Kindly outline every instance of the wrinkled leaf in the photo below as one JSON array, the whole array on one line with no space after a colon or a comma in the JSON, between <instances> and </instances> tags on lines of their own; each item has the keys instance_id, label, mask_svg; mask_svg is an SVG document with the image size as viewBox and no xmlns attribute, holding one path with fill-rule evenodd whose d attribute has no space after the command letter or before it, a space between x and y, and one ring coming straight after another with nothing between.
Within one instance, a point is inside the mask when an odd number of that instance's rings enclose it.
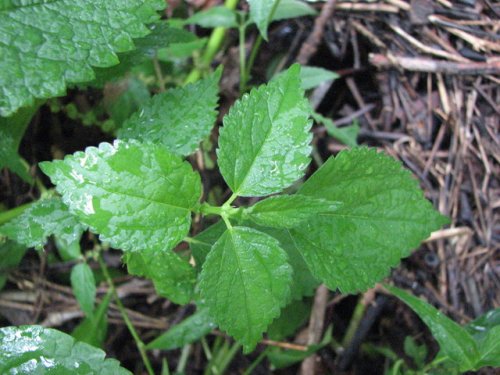
<instances>
[{"instance_id":1,"label":"wrinkled leaf","mask_svg":"<svg viewBox=\"0 0 500 375\"><path fill-rule=\"evenodd\" d=\"M125 257L129 273L140 276L143 276L153 281L157 293L161 296L169 299L175 303L180 304L185 304L191 301L196 280L195 270L188 262L172 251L159 251L147 249L142 251L128 253Z\"/></svg>"},{"instance_id":2,"label":"wrinkled leaf","mask_svg":"<svg viewBox=\"0 0 500 375\"><path fill-rule=\"evenodd\" d=\"M108 330L108 326L107 313L112 294L110 290L105 296L92 315L87 317L75 328L71 334L77 341L81 341L96 347L102 348L106 339Z\"/></svg>"},{"instance_id":3,"label":"wrinkled leaf","mask_svg":"<svg viewBox=\"0 0 500 375\"><path fill-rule=\"evenodd\" d=\"M339 207L338 203L326 201L322 199L299 195L281 195L268 198L257 203L244 211L245 215L259 225L277 228L292 228L297 226L320 213L329 212L334 212Z\"/></svg>"},{"instance_id":4,"label":"wrinkled leaf","mask_svg":"<svg viewBox=\"0 0 500 375\"><path fill-rule=\"evenodd\" d=\"M84 82L94 79L93 67L108 67L119 63L116 53L132 50L134 46L132 39L148 35L148 29L143 25L158 18L157 10L165 8L165 2L161 0L150 0L146 1L132 0L128 1L116 0L101 1L97 0L60 0L47 2L38 1L29 3L14 1L4 2L0 8L0 33L2 40L0 47L0 116L9 116L21 107L33 104L34 98L48 98L64 94L68 83Z\"/></svg>"},{"instance_id":5,"label":"wrinkled leaf","mask_svg":"<svg viewBox=\"0 0 500 375\"><path fill-rule=\"evenodd\" d=\"M120 138L128 139L132 138L165 146L171 152L181 155L189 155L197 149L201 141L209 135L217 117L216 107L218 99L218 84L223 70L219 68L216 72L205 79L185 86L172 89L154 96L126 121L118 133Z\"/></svg>"},{"instance_id":6,"label":"wrinkled leaf","mask_svg":"<svg viewBox=\"0 0 500 375\"><path fill-rule=\"evenodd\" d=\"M41 168L51 179L62 196L64 201L77 216L95 232L100 234L101 240L107 241L114 247L129 251L135 251L147 248L154 250L162 250L171 249L185 237L189 230L191 222L191 212L198 203L201 193L200 177L187 162L158 146L133 142L115 141L115 144L101 143L98 148L89 146L85 152L80 152L67 156L62 160L40 163Z\"/></svg>"},{"instance_id":7,"label":"wrinkled leaf","mask_svg":"<svg viewBox=\"0 0 500 375\"><path fill-rule=\"evenodd\" d=\"M430 329L434 337L439 344L442 352L459 367L461 371L467 371L475 368L475 364L479 357L478 349L474 340L470 334L462 327L444 315L432 306L424 301L397 288L387 286L388 290L414 310L418 315Z\"/></svg>"},{"instance_id":8,"label":"wrinkled leaf","mask_svg":"<svg viewBox=\"0 0 500 375\"><path fill-rule=\"evenodd\" d=\"M96 289L96 282L91 268L85 263L79 263L72 268L70 277L72 289L79 304L82 310L85 314L88 317L92 316L94 308Z\"/></svg>"},{"instance_id":9,"label":"wrinkled leaf","mask_svg":"<svg viewBox=\"0 0 500 375\"><path fill-rule=\"evenodd\" d=\"M314 276L321 280L332 290L339 289L346 294L367 289L388 274L391 268L395 266L435 230L447 222L446 218L440 215L424 197L415 179L397 161L375 150L366 148L355 148L340 152L335 158L331 157L299 190L298 194L340 202L343 204L334 212L320 214L300 226L290 230L296 244Z\"/></svg>"},{"instance_id":10,"label":"wrinkled leaf","mask_svg":"<svg viewBox=\"0 0 500 375\"><path fill-rule=\"evenodd\" d=\"M147 344L146 349L153 349L170 350L180 348L196 341L203 337L212 331L216 326L209 314L207 308L201 308L192 315L181 322L168 329L166 332Z\"/></svg>"},{"instance_id":11,"label":"wrinkled leaf","mask_svg":"<svg viewBox=\"0 0 500 375\"><path fill-rule=\"evenodd\" d=\"M57 197L45 199L35 202L20 215L0 227L0 233L19 243L29 247L33 247L41 249L47 241L48 236L55 235L67 244L78 243L85 228L74 215L70 213L67 206Z\"/></svg>"},{"instance_id":12,"label":"wrinkled leaf","mask_svg":"<svg viewBox=\"0 0 500 375\"><path fill-rule=\"evenodd\" d=\"M310 160L309 155L311 151L310 143L312 135L309 131L311 124L309 120L310 107L300 86L300 66L296 63L288 71L266 85L263 85L247 94L232 107L224 119L224 126L220 131L218 155L218 161L221 173L233 192L241 196L262 196L278 192L287 187L303 176Z\"/></svg>"},{"instance_id":13,"label":"wrinkled leaf","mask_svg":"<svg viewBox=\"0 0 500 375\"><path fill-rule=\"evenodd\" d=\"M253 229L245 227L235 227L227 230L214 245L205 262L200 277L199 287L201 297L218 326L243 344L245 353L251 351L257 344L262 334L273 319L279 316L281 308L289 301L292 270L287 261L286 253L280 247L278 241L268 235Z\"/></svg>"},{"instance_id":14,"label":"wrinkled leaf","mask_svg":"<svg viewBox=\"0 0 500 375\"><path fill-rule=\"evenodd\" d=\"M105 352L85 343L76 341L70 336L54 329L44 328L40 326L0 327L0 374L44 374L59 375L72 374L127 375L132 373L120 366L119 362L113 359L105 359Z\"/></svg>"}]
</instances>

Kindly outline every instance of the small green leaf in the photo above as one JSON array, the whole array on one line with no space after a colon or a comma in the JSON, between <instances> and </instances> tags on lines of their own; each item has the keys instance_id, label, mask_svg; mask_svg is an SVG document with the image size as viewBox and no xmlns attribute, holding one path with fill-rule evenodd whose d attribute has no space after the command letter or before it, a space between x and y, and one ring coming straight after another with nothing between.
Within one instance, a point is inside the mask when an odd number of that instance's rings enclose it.
<instances>
[{"instance_id":1,"label":"small green leaf","mask_svg":"<svg viewBox=\"0 0 500 375\"><path fill-rule=\"evenodd\" d=\"M127 253L125 257L129 273L140 276L143 276L152 280L159 295L169 299L175 303L180 304L185 304L191 301L193 294L196 277L194 268L186 261L181 258L173 251L155 250L146 249L142 251Z\"/></svg>"},{"instance_id":2,"label":"small green leaf","mask_svg":"<svg viewBox=\"0 0 500 375\"><path fill-rule=\"evenodd\" d=\"M268 338L272 340L279 341L283 340L287 337L295 333L297 329L303 325L309 318L311 310L311 299L307 301L301 300L295 300L293 301L283 309L280 316L272 322L268 329L267 334Z\"/></svg>"},{"instance_id":3,"label":"small green leaf","mask_svg":"<svg viewBox=\"0 0 500 375\"><path fill-rule=\"evenodd\" d=\"M203 80L156 95L152 98L137 112L132 115L123 125L118 134L120 138L128 139L133 138L141 141L154 143L165 146L171 152L181 155L189 155L197 149L201 141L209 135L217 116L216 107L218 99L218 84L223 69L219 68L216 72Z\"/></svg>"},{"instance_id":4,"label":"small green leaf","mask_svg":"<svg viewBox=\"0 0 500 375\"><path fill-rule=\"evenodd\" d=\"M404 350L405 354L412 358L418 368L423 368L425 364L425 360L427 356L427 348L425 344L419 345L417 343L411 336L407 336L404 341Z\"/></svg>"},{"instance_id":5,"label":"small green leaf","mask_svg":"<svg viewBox=\"0 0 500 375\"><path fill-rule=\"evenodd\" d=\"M18 153L13 138L8 135L2 133L0 128L0 171L5 167L9 169L20 177L25 181L29 183L33 183L33 179L29 173L27 167L23 164L23 160Z\"/></svg>"},{"instance_id":6,"label":"small green leaf","mask_svg":"<svg viewBox=\"0 0 500 375\"><path fill-rule=\"evenodd\" d=\"M235 12L224 6L214 6L206 10L197 12L182 23L187 24L195 24L207 28L217 28L215 27L233 28L238 27L236 16Z\"/></svg>"},{"instance_id":7,"label":"small green leaf","mask_svg":"<svg viewBox=\"0 0 500 375\"><path fill-rule=\"evenodd\" d=\"M14 241L7 241L2 243L0 239L0 290L3 288L7 279L7 273L10 269L18 266L25 254L27 249L26 246L20 244Z\"/></svg>"},{"instance_id":8,"label":"small green leaf","mask_svg":"<svg viewBox=\"0 0 500 375\"><path fill-rule=\"evenodd\" d=\"M0 33L2 40L0 47L0 81L2 82L0 90L0 116L9 116L21 107L32 104L35 98L47 98L63 95L68 83L91 81L94 77L93 67L107 67L119 63L116 53L132 50L134 46L132 39L144 36L149 32L144 24L158 19L157 11L165 7L165 2L161 0L140 1L136 0L125 1L119 0L60 0L58 1L12 2L7 6L0 7Z\"/></svg>"},{"instance_id":9,"label":"small green leaf","mask_svg":"<svg viewBox=\"0 0 500 375\"><path fill-rule=\"evenodd\" d=\"M332 120L323 116L318 113L314 112L312 115L315 121L324 125L329 135L333 137L342 143L350 147L356 147L358 144L357 139L360 129L358 122L354 121L352 125L341 127L337 127Z\"/></svg>"},{"instance_id":10,"label":"small green leaf","mask_svg":"<svg viewBox=\"0 0 500 375\"><path fill-rule=\"evenodd\" d=\"M146 348L150 350L152 349L171 350L179 348L196 341L203 337L212 331L216 326L209 314L207 308L201 308L192 315L184 320L180 323L170 328L163 334L158 337L151 342L147 344Z\"/></svg>"},{"instance_id":11,"label":"small green leaf","mask_svg":"<svg viewBox=\"0 0 500 375\"><path fill-rule=\"evenodd\" d=\"M85 343L76 341L70 336L57 330L34 325L35 326L5 327L0 329L0 374L50 374L59 375L68 374L85 375L89 374L112 375L130 375L129 371L121 367L118 361L111 359L105 359L105 352Z\"/></svg>"},{"instance_id":12,"label":"small green leaf","mask_svg":"<svg viewBox=\"0 0 500 375\"><path fill-rule=\"evenodd\" d=\"M246 0L249 4L250 8L250 18L257 26L263 38L267 41L267 32L268 26L271 20L273 8L278 0Z\"/></svg>"},{"instance_id":13,"label":"small green leaf","mask_svg":"<svg viewBox=\"0 0 500 375\"><path fill-rule=\"evenodd\" d=\"M261 338L262 334L273 319L279 316L281 308L289 301L292 270L287 261L286 253L280 247L278 241L268 235L253 229L245 227L234 227L227 230L214 245L203 266L199 284L202 301L208 307L210 314L221 329L226 331L237 340L243 344L245 353L251 351Z\"/></svg>"},{"instance_id":14,"label":"small green leaf","mask_svg":"<svg viewBox=\"0 0 500 375\"><path fill-rule=\"evenodd\" d=\"M388 274L391 268L395 266L435 230L449 221L434 209L431 203L424 198L416 180L397 161L375 150L366 148L354 148L340 153L334 158L330 158L299 190L298 194L339 202L343 204L334 212L320 214L290 231L298 248L313 274L331 289L339 289L343 292L355 292L369 288Z\"/></svg>"},{"instance_id":15,"label":"small green leaf","mask_svg":"<svg viewBox=\"0 0 500 375\"><path fill-rule=\"evenodd\" d=\"M340 76L336 73L323 68L310 66L302 66L301 71L301 82L302 82L301 86L304 90L308 90L316 87L327 81L331 81L336 79Z\"/></svg>"},{"instance_id":16,"label":"small green leaf","mask_svg":"<svg viewBox=\"0 0 500 375\"><path fill-rule=\"evenodd\" d=\"M277 228L292 228L297 226L320 213L333 212L341 205L337 202L329 202L323 199L316 198L295 194L297 195L283 195L271 197L261 201L244 211L249 218L259 225Z\"/></svg>"},{"instance_id":17,"label":"small green leaf","mask_svg":"<svg viewBox=\"0 0 500 375\"><path fill-rule=\"evenodd\" d=\"M497 368L500 367L500 324L487 331L485 338L479 344L479 359L475 366L475 371L482 367L489 366Z\"/></svg>"},{"instance_id":18,"label":"small green leaf","mask_svg":"<svg viewBox=\"0 0 500 375\"><path fill-rule=\"evenodd\" d=\"M159 146L134 142L115 141L115 144L101 143L99 147L88 147L85 152L79 152L65 157L63 161L44 162L40 164L41 168L51 179L62 196L64 201L79 218L95 232L100 234L101 240L107 241L114 247L129 251L144 249L160 250L171 249L185 237L189 230L191 222L191 211L197 206L201 193L200 175L193 171L191 165Z\"/></svg>"},{"instance_id":19,"label":"small green leaf","mask_svg":"<svg viewBox=\"0 0 500 375\"><path fill-rule=\"evenodd\" d=\"M295 18L306 16L313 16L317 14L317 11L309 5L299 0L280 0L277 8L272 18L273 21Z\"/></svg>"},{"instance_id":20,"label":"small green leaf","mask_svg":"<svg viewBox=\"0 0 500 375\"><path fill-rule=\"evenodd\" d=\"M94 308L96 289L95 279L91 268L85 263L79 263L72 268L70 279L73 291L78 302L82 310L85 314L88 317L92 316Z\"/></svg>"},{"instance_id":21,"label":"small green leaf","mask_svg":"<svg viewBox=\"0 0 500 375\"><path fill-rule=\"evenodd\" d=\"M87 317L75 328L71 334L77 341L81 341L96 347L102 348L106 339L108 328L107 311L112 295L110 290L105 296L92 315Z\"/></svg>"},{"instance_id":22,"label":"small green leaf","mask_svg":"<svg viewBox=\"0 0 500 375\"><path fill-rule=\"evenodd\" d=\"M253 90L234 105L224 119L224 127L220 130L218 160L221 173L233 192L241 196L263 196L278 192L287 187L303 176L310 160L309 155L311 151L310 142L313 136L309 131L311 124L309 120L310 107L300 86L300 66L297 64L268 84Z\"/></svg>"},{"instance_id":23,"label":"small green leaf","mask_svg":"<svg viewBox=\"0 0 500 375\"><path fill-rule=\"evenodd\" d=\"M387 286L388 290L413 309L429 328L440 346L442 352L459 367L461 371L467 371L475 368L475 364L479 357L478 349L474 340L470 334L462 327L444 315L428 303L397 288L393 287Z\"/></svg>"},{"instance_id":24,"label":"small green leaf","mask_svg":"<svg viewBox=\"0 0 500 375\"><path fill-rule=\"evenodd\" d=\"M68 211L68 207L57 197L40 200L34 203L19 216L8 222L0 227L0 233L19 243L29 247L42 248L51 234L56 236L68 244L78 242L85 228L78 220L75 216Z\"/></svg>"}]
</instances>

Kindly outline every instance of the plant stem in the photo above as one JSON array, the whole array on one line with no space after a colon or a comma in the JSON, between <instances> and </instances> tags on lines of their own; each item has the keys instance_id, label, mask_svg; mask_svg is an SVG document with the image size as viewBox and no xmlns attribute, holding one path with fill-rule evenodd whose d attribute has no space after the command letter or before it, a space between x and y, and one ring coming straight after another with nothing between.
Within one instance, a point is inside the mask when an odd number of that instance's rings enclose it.
<instances>
[{"instance_id":1,"label":"plant stem","mask_svg":"<svg viewBox=\"0 0 500 375\"><path fill-rule=\"evenodd\" d=\"M245 40L246 24L243 19L239 26L239 46L240 80L239 88L240 92L240 97L243 93L246 88L246 61Z\"/></svg>"},{"instance_id":2,"label":"plant stem","mask_svg":"<svg viewBox=\"0 0 500 375\"><path fill-rule=\"evenodd\" d=\"M140 354L147 371L149 375L154 375L153 369L145 350L145 345L140 338L127 313L125 308L122 303L117 293L116 288L110 275L106 264L102 258L100 253L97 258L102 271L107 283L112 291L115 301L127 327L135 342Z\"/></svg>"},{"instance_id":3,"label":"plant stem","mask_svg":"<svg viewBox=\"0 0 500 375\"><path fill-rule=\"evenodd\" d=\"M342 341L342 347L345 348L349 345L353 338L358 328L363 317L367 307L364 301L364 297L362 294L359 298L348 327Z\"/></svg>"},{"instance_id":4,"label":"plant stem","mask_svg":"<svg viewBox=\"0 0 500 375\"><path fill-rule=\"evenodd\" d=\"M213 31L208 41L204 52L200 59L201 66L195 67L190 73L186 79L185 83L191 83L197 81L201 76L203 70L210 66L211 63L216 54L219 50L223 42L225 35L226 31L226 27L216 27ZM231 10L234 10L238 4L238 0L225 0L225 7Z\"/></svg>"},{"instance_id":5,"label":"plant stem","mask_svg":"<svg viewBox=\"0 0 500 375\"><path fill-rule=\"evenodd\" d=\"M176 369L176 373L180 374L184 373L187 363L191 349L191 344L188 344L183 347L179 361Z\"/></svg>"},{"instance_id":6,"label":"plant stem","mask_svg":"<svg viewBox=\"0 0 500 375\"><path fill-rule=\"evenodd\" d=\"M262 351L259 355L244 372L243 375L251 375L253 371L258 365L265 357L269 351L270 349L269 345L265 350Z\"/></svg>"}]
</instances>

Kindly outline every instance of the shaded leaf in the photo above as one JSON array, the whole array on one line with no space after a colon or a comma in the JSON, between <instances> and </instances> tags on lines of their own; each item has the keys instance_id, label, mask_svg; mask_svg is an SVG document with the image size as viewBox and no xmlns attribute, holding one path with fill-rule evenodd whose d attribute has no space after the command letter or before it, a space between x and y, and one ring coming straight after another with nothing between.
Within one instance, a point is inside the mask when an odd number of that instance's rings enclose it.
<instances>
[{"instance_id":1,"label":"shaded leaf","mask_svg":"<svg viewBox=\"0 0 500 375\"><path fill-rule=\"evenodd\" d=\"M210 314L221 329L226 331L232 336L243 344L245 353L251 351L261 338L262 334L273 319L279 316L281 307L289 301L292 270L288 264L286 254L279 246L278 241L268 235L253 229L245 227L234 227L227 230L214 245L205 262L200 277L199 287L202 301L208 308Z\"/></svg>"},{"instance_id":2,"label":"shaded leaf","mask_svg":"<svg viewBox=\"0 0 500 375\"><path fill-rule=\"evenodd\" d=\"M340 76L336 73L323 68L310 66L301 66L301 87L305 90L311 89L316 87L327 81L331 81L336 79Z\"/></svg>"},{"instance_id":3,"label":"shaded leaf","mask_svg":"<svg viewBox=\"0 0 500 375\"><path fill-rule=\"evenodd\" d=\"M314 113L312 115L316 122L324 124L324 125L327 130L328 134L336 139L342 143L350 147L354 147L358 146L357 139L360 129L359 125L356 120L352 125L341 127L337 127L332 120L323 116L318 113Z\"/></svg>"},{"instance_id":4,"label":"shaded leaf","mask_svg":"<svg viewBox=\"0 0 500 375\"><path fill-rule=\"evenodd\" d=\"M310 142L313 136L309 131L311 124L309 120L310 107L300 86L300 66L295 63L288 71L269 83L251 91L236 102L224 119L224 127L220 130L218 156L220 170L225 180L235 194L243 196L262 196L278 192L287 187L303 176L310 160L309 156L311 149Z\"/></svg>"},{"instance_id":5,"label":"shaded leaf","mask_svg":"<svg viewBox=\"0 0 500 375\"><path fill-rule=\"evenodd\" d=\"M226 226L222 220L221 220L216 223L210 226L203 231L196 235L193 239L189 244L196 264L196 268L200 271L203 264L214 243L219 239L226 230Z\"/></svg>"},{"instance_id":6,"label":"shaded leaf","mask_svg":"<svg viewBox=\"0 0 500 375\"><path fill-rule=\"evenodd\" d=\"M106 67L118 64L117 52L125 52L135 48L132 39L144 36L149 33L144 24L151 22L158 18L157 10L164 8L164 1L158 0L141 1L137 0L124 1L120 0L101 1L97 0L57 0L59 1L13 2L4 3L0 11L0 35L2 35L0 69L0 116L8 116L21 107L33 104L34 98L48 98L64 94L68 83L84 82L94 79L93 67Z\"/></svg>"},{"instance_id":7,"label":"shaded leaf","mask_svg":"<svg viewBox=\"0 0 500 375\"><path fill-rule=\"evenodd\" d=\"M276 10L272 18L273 21L287 19L296 18L306 16L313 16L317 14L316 10L309 5L300 0L280 0Z\"/></svg>"},{"instance_id":8,"label":"shaded leaf","mask_svg":"<svg viewBox=\"0 0 500 375\"><path fill-rule=\"evenodd\" d=\"M7 280L7 272L11 269L17 267L21 261L25 254L27 249L26 246L20 244L14 241L9 241L9 240L3 243L0 242L0 290L3 288Z\"/></svg>"},{"instance_id":9,"label":"shaded leaf","mask_svg":"<svg viewBox=\"0 0 500 375\"><path fill-rule=\"evenodd\" d=\"M249 4L250 8L250 19L256 24L259 31L263 38L267 41L267 32L268 26L271 20L273 8L278 0L246 0Z\"/></svg>"},{"instance_id":10,"label":"shaded leaf","mask_svg":"<svg viewBox=\"0 0 500 375\"><path fill-rule=\"evenodd\" d=\"M92 316L94 308L96 289L96 282L91 268L85 263L79 263L72 268L70 277L72 289L79 304L82 310L85 314L88 317Z\"/></svg>"},{"instance_id":11,"label":"shaded leaf","mask_svg":"<svg viewBox=\"0 0 500 375\"><path fill-rule=\"evenodd\" d=\"M171 249L185 237L189 230L191 222L191 211L197 206L201 193L200 177L192 168L190 164L158 146L133 142L114 141L114 144L102 143L97 147L88 147L85 152L80 152L67 156L62 160L40 163L41 168L51 179L62 196L64 201L77 216L95 232L100 234L101 240L107 241L114 247L129 251L144 249L160 250Z\"/></svg>"},{"instance_id":12,"label":"shaded leaf","mask_svg":"<svg viewBox=\"0 0 500 375\"><path fill-rule=\"evenodd\" d=\"M196 12L196 13L187 19L182 23L187 24L195 24L207 28L217 28L215 27L233 28L238 27L236 16L235 12L224 6L213 6L206 10Z\"/></svg>"},{"instance_id":13,"label":"shaded leaf","mask_svg":"<svg viewBox=\"0 0 500 375\"><path fill-rule=\"evenodd\" d=\"M105 352L85 343L75 341L71 336L59 331L39 326L22 326L18 327L8 327L0 328L0 374L43 374L48 373L56 375L77 374L127 375L132 373L120 366L119 362L113 359L105 359Z\"/></svg>"},{"instance_id":14,"label":"shaded leaf","mask_svg":"<svg viewBox=\"0 0 500 375\"><path fill-rule=\"evenodd\" d=\"M397 161L375 150L366 148L355 148L340 152L335 158L331 157L299 190L299 194L343 203L335 212L322 213L300 226L290 230L296 244L314 276L322 281L331 289L339 289L343 292L355 292L369 288L388 274L391 268L395 266L435 230L448 221L445 217L441 216L424 197L415 179Z\"/></svg>"},{"instance_id":15,"label":"shaded leaf","mask_svg":"<svg viewBox=\"0 0 500 375\"><path fill-rule=\"evenodd\" d=\"M295 300L293 301L283 309L280 316L272 322L268 329L267 334L268 338L272 340L279 341L283 340L287 337L295 333L297 329L301 327L309 318L311 310L311 299L307 301L301 300Z\"/></svg>"}]
</instances>

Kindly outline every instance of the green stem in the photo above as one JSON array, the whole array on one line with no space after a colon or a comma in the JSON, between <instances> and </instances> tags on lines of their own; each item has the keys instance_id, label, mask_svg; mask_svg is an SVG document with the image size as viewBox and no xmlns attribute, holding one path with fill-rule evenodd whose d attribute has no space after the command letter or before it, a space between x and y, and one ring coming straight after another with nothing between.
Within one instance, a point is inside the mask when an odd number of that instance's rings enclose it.
<instances>
[{"instance_id":1,"label":"green stem","mask_svg":"<svg viewBox=\"0 0 500 375\"><path fill-rule=\"evenodd\" d=\"M246 62L245 39L246 25L243 19L239 27L239 47L240 79L240 83L239 87L240 91L240 97L243 93L246 88Z\"/></svg>"},{"instance_id":2,"label":"green stem","mask_svg":"<svg viewBox=\"0 0 500 375\"><path fill-rule=\"evenodd\" d=\"M367 307L364 301L364 297L362 294L359 298L352 317L343 339L342 344L343 348L346 348L351 342L355 334L358 329Z\"/></svg>"},{"instance_id":3,"label":"green stem","mask_svg":"<svg viewBox=\"0 0 500 375\"><path fill-rule=\"evenodd\" d=\"M0 212L0 225L1 225L15 218L20 215L27 209L33 205L36 201L34 201L29 203L21 205L9 210L2 212Z\"/></svg>"},{"instance_id":4,"label":"green stem","mask_svg":"<svg viewBox=\"0 0 500 375\"><path fill-rule=\"evenodd\" d=\"M110 275L106 264L102 258L102 257L99 253L98 261L104 276L113 294L116 303L124 321L127 327L135 342L140 354L147 371L149 375L154 375L153 369L145 350L145 345L140 338L127 313L125 308L122 303L117 293L116 288Z\"/></svg>"},{"instance_id":5,"label":"green stem","mask_svg":"<svg viewBox=\"0 0 500 375\"><path fill-rule=\"evenodd\" d=\"M219 373L223 374L228 366L231 362L238 351L241 347L241 344L235 342L229 350L222 358L220 362Z\"/></svg>"},{"instance_id":6,"label":"green stem","mask_svg":"<svg viewBox=\"0 0 500 375\"><path fill-rule=\"evenodd\" d=\"M224 40L226 29L225 27L218 27L213 30L211 35L208 41L204 52L200 60L201 66L195 67L190 73L186 79L185 83L191 83L196 81L200 79L202 74L203 70L210 66L212 61L219 50ZM225 7L231 10L235 9L238 3L238 0L225 0Z\"/></svg>"},{"instance_id":7,"label":"green stem","mask_svg":"<svg viewBox=\"0 0 500 375\"><path fill-rule=\"evenodd\" d=\"M251 364L245 371L243 374L244 375L251 375L253 371L258 365L265 357L269 351L270 349L269 345L265 350L260 353L260 354Z\"/></svg>"},{"instance_id":8,"label":"green stem","mask_svg":"<svg viewBox=\"0 0 500 375\"><path fill-rule=\"evenodd\" d=\"M180 374L184 373L187 363L191 349L191 344L189 344L184 346L182 350L180 359L176 369L176 373Z\"/></svg>"}]
</instances>

